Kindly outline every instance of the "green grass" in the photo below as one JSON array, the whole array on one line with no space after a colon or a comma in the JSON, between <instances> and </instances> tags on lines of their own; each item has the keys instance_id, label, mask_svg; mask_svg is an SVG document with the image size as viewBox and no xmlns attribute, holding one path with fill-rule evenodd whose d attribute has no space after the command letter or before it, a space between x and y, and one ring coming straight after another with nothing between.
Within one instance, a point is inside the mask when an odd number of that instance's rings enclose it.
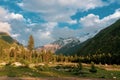
<instances>
[{"instance_id":1,"label":"green grass","mask_svg":"<svg viewBox=\"0 0 120 80\"><path fill-rule=\"evenodd\" d=\"M120 80L120 71L108 71L104 69L98 68L97 67L97 71L98 72L94 73L89 72L89 69L91 68L85 68L84 67L83 72L80 76L80 77L84 77L95 78L99 78L112 79L115 77L117 77L115 78Z\"/></svg>"},{"instance_id":2,"label":"green grass","mask_svg":"<svg viewBox=\"0 0 120 80\"><path fill-rule=\"evenodd\" d=\"M13 77L25 77L23 76L27 77L31 76L32 77L36 77L41 75L37 72L27 67L18 67L8 66L4 66L6 67L1 67L0 70L0 76L4 76Z\"/></svg>"},{"instance_id":3,"label":"green grass","mask_svg":"<svg viewBox=\"0 0 120 80\"><path fill-rule=\"evenodd\" d=\"M41 70L40 68L36 68L35 66L35 68L23 67L16 67L9 65L1 67L0 68L0 76L16 77L64 77L70 75L68 76L72 76L67 72L65 72L61 71L63 72L54 70L52 68L46 67L41 67Z\"/></svg>"},{"instance_id":4,"label":"green grass","mask_svg":"<svg viewBox=\"0 0 120 80\"><path fill-rule=\"evenodd\" d=\"M102 78L109 79L113 79L113 77L116 77L116 79L120 80L120 71L108 71L104 69L100 68L97 68L97 72L96 73L92 73L89 71L90 67L91 66L83 66L83 68L80 72L77 68L76 70L76 67L66 66L62 66L64 65L60 66L53 67L43 66L39 66L31 68L27 67L28 66L22 67L16 67L9 65L5 66L1 66L0 69L0 76L16 77L44 77L42 78L49 77L80 77L84 78L82 77L89 78Z\"/></svg>"}]
</instances>

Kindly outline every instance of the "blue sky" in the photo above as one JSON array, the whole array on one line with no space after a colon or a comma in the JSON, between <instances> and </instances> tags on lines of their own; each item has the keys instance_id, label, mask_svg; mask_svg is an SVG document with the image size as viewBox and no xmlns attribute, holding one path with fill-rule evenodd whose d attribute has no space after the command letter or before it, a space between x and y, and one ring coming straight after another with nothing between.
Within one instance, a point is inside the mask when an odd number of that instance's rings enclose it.
<instances>
[{"instance_id":1,"label":"blue sky","mask_svg":"<svg viewBox=\"0 0 120 80\"><path fill-rule=\"evenodd\" d=\"M70 37L75 37L79 38L81 42L82 42L92 37L96 34L102 29L110 25L120 18L120 1L118 0L46 0L21 0L0 0L0 32L5 32L9 33L12 37L18 40L19 42L24 44L25 46L27 43L28 38L31 33L34 37L36 46L39 46L50 43L55 40L61 37L65 38Z\"/></svg>"}]
</instances>

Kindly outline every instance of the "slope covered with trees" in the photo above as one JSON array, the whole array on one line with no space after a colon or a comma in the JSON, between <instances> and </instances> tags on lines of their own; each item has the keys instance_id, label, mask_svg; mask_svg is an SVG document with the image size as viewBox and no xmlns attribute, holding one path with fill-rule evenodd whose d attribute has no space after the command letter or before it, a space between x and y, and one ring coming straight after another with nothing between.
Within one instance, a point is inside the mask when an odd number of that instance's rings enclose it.
<instances>
[{"instance_id":1,"label":"slope covered with trees","mask_svg":"<svg viewBox=\"0 0 120 80\"><path fill-rule=\"evenodd\" d=\"M90 39L83 43L82 42L82 46L79 48L78 55L85 56L87 56L90 60L90 57L98 62L101 62L102 59L102 63L103 62L119 64L120 60L119 56L120 58L120 20L119 20L117 21L113 24L106 28L102 30L94 37Z\"/></svg>"},{"instance_id":2,"label":"slope covered with trees","mask_svg":"<svg viewBox=\"0 0 120 80\"><path fill-rule=\"evenodd\" d=\"M11 47L14 43L19 44L19 43L10 36L9 35L9 34L2 32L0 32L0 48L2 49L6 49L10 48L10 45Z\"/></svg>"},{"instance_id":3,"label":"slope covered with trees","mask_svg":"<svg viewBox=\"0 0 120 80\"><path fill-rule=\"evenodd\" d=\"M120 54L120 20L116 21L115 23L99 32L97 35L88 41L87 40L85 45L80 48L82 49L80 49L78 54L81 55L85 55L99 53L107 53L116 54Z\"/></svg>"},{"instance_id":4,"label":"slope covered with trees","mask_svg":"<svg viewBox=\"0 0 120 80\"><path fill-rule=\"evenodd\" d=\"M5 41L6 42L12 44L10 43L18 42L15 40L10 36L9 35L9 34L2 32L0 32L0 39Z\"/></svg>"}]
</instances>

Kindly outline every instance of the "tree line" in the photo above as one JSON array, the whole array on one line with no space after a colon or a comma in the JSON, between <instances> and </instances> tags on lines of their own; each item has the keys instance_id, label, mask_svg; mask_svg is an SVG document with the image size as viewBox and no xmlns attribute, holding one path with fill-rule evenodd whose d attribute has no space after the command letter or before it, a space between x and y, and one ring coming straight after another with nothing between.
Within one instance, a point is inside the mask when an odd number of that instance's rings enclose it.
<instances>
[{"instance_id":1,"label":"tree line","mask_svg":"<svg viewBox=\"0 0 120 80\"><path fill-rule=\"evenodd\" d=\"M85 63L89 63L93 62L97 64L101 63L102 64L120 64L119 61L120 63L120 58L119 60L120 55L113 55L109 53L107 54L103 53L101 54L97 54L85 56L76 56L78 55L70 56L71 55L67 56L62 55L64 54L57 55L51 52L52 51L47 51L43 50L40 52L36 51L34 48L34 39L32 35L29 38L28 42L28 46L26 47L25 47L21 45L15 44L17 43L11 44L12 45L8 48L2 48L4 47L0 46L0 61L16 62L20 62L26 64L33 63L37 63L35 64L45 62L45 63L54 62L52 63L57 62L76 62L76 63L80 62Z\"/></svg>"}]
</instances>

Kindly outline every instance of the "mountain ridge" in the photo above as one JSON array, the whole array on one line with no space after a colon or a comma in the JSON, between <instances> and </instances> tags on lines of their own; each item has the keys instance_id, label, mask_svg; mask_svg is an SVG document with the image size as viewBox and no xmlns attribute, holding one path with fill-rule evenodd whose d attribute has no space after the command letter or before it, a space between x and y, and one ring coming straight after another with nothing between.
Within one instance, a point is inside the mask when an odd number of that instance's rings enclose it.
<instances>
[{"instance_id":1,"label":"mountain ridge","mask_svg":"<svg viewBox=\"0 0 120 80\"><path fill-rule=\"evenodd\" d=\"M18 41L12 38L9 34L4 32L0 32L0 40L5 42L3 42L3 43L7 42L5 43L11 44L15 43L19 45L21 45Z\"/></svg>"},{"instance_id":2,"label":"mountain ridge","mask_svg":"<svg viewBox=\"0 0 120 80\"><path fill-rule=\"evenodd\" d=\"M60 38L57 40L49 44L47 44L43 46L37 48L37 51L45 50L48 51L52 51L53 53L57 53L58 49L59 51L60 49L65 47L66 46L71 47L71 46L76 45L72 43L80 44L78 43L80 43L79 39L72 37L68 37L70 38ZM61 53L60 51L59 53ZM69 46L68 46L68 45L69 45Z\"/></svg>"},{"instance_id":3,"label":"mountain ridge","mask_svg":"<svg viewBox=\"0 0 120 80\"><path fill-rule=\"evenodd\" d=\"M88 40L85 42L83 43L87 43L85 45L80 48L77 54L80 55L86 55L90 54L103 53L118 54L120 53L119 49L120 51L120 19L116 21L116 22L102 30L92 38Z\"/></svg>"}]
</instances>

